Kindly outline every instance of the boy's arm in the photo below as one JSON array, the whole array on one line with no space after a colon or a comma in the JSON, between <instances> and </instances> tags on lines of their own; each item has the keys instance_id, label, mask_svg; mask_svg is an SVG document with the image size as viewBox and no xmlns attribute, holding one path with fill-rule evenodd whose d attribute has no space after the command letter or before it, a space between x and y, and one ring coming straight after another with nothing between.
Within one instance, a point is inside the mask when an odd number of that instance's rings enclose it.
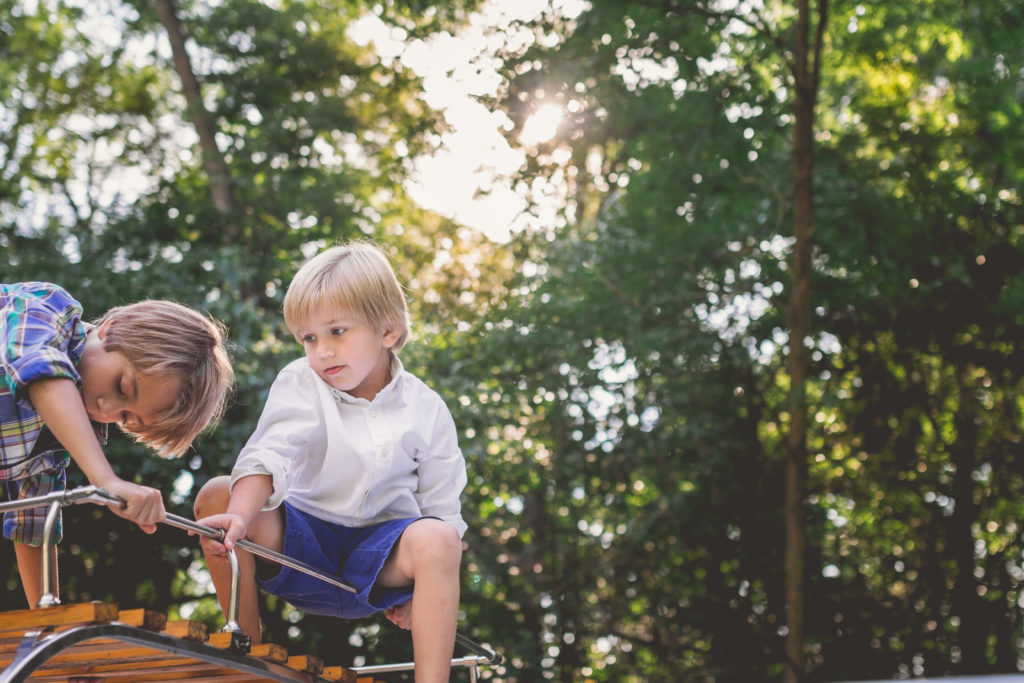
<instances>
[{"instance_id":1,"label":"boy's arm","mask_svg":"<svg viewBox=\"0 0 1024 683\"><path fill-rule=\"evenodd\" d=\"M467 482L466 464L458 444L456 427L449 411L442 405L435 417L427 454L418 465L418 484L415 496L420 507L421 514L438 517L454 526L462 537L468 527L461 515L461 494Z\"/></svg>"},{"instance_id":2,"label":"boy's arm","mask_svg":"<svg viewBox=\"0 0 1024 683\"><path fill-rule=\"evenodd\" d=\"M27 386L27 391L33 406L53 434L67 450L91 484L102 488L126 501L125 507L108 506L117 514L138 524L146 533L154 533L156 523L164 520L165 514L162 496L159 490L134 484L121 479L115 474L96 437L91 423L82 403L82 398L73 380L61 377L36 380Z\"/></svg>"}]
</instances>

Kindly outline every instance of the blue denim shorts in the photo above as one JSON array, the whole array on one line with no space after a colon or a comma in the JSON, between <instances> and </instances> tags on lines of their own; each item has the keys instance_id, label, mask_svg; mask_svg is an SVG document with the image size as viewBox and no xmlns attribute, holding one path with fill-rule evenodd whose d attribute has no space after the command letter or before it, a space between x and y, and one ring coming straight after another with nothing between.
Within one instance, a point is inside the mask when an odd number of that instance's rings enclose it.
<instances>
[{"instance_id":1,"label":"blue denim shorts","mask_svg":"<svg viewBox=\"0 0 1024 683\"><path fill-rule=\"evenodd\" d=\"M411 600L413 587L383 588L373 585L399 538L408 526L421 518L417 517L392 520L365 527L352 528L330 523L298 510L285 501L283 507L285 522L284 554L338 578L356 589L355 594L295 569L275 565L269 571L280 570L268 577L266 565L260 567L260 585L267 591L282 598L295 607L307 613L353 619L357 619Z\"/></svg>"}]
</instances>

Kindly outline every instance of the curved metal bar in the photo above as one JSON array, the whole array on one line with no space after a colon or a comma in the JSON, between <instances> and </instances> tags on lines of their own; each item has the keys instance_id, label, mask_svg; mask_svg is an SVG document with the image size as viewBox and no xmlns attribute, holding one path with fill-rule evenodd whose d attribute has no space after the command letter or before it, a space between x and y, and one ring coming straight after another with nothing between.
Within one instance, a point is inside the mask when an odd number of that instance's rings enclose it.
<instances>
[{"instance_id":1,"label":"curved metal bar","mask_svg":"<svg viewBox=\"0 0 1024 683\"><path fill-rule=\"evenodd\" d=\"M189 657L215 665L229 667L241 672L285 683L309 683L316 678L311 675L271 662L245 656L230 649L222 649L160 633L145 630L114 622L116 623L87 625L43 636L38 631L26 634L17 654L11 663L0 675L0 683L21 683L28 680L33 673L55 654L87 640L102 638L110 638Z\"/></svg>"},{"instance_id":2,"label":"curved metal bar","mask_svg":"<svg viewBox=\"0 0 1024 683\"><path fill-rule=\"evenodd\" d=\"M223 632L242 632L241 627L237 620L239 611L239 564L237 555L233 549L227 552L231 574L231 579L229 595L229 600L225 626L222 629Z\"/></svg>"},{"instance_id":3,"label":"curved metal bar","mask_svg":"<svg viewBox=\"0 0 1024 683\"><path fill-rule=\"evenodd\" d=\"M491 666L500 664L504 661L502 655L466 637L459 633L455 633L455 637L456 643L468 650L483 658L486 661L478 661L479 664Z\"/></svg>"},{"instance_id":4,"label":"curved metal bar","mask_svg":"<svg viewBox=\"0 0 1024 683\"><path fill-rule=\"evenodd\" d=\"M0 502L0 513L10 511L40 507L44 507L54 502L58 502L63 506L88 502L100 504L124 504L120 499L95 486L85 486L68 490L55 492L37 497L17 500Z\"/></svg>"},{"instance_id":5,"label":"curved metal bar","mask_svg":"<svg viewBox=\"0 0 1024 683\"><path fill-rule=\"evenodd\" d=\"M41 595L37 604L37 608L46 608L55 606L59 604L59 600L54 593L53 579L54 573L53 563L54 555L54 547L53 538L56 525L60 518L62 505L60 501L54 500L50 505L44 523L41 550Z\"/></svg>"},{"instance_id":6,"label":"curved metal bar","mask_svg":"<svg viewBox=\"0 0 1024 683\"><path fill-rule=\"evenodd\" d=\"M415 671L415 666L413 662L390 664L348 667L359 676L365 675L370 676L380 673L390 673L404 671ZM474 670L477 665L489 665L493 663L486 661L486 657L464 657L451 659L451 666L454 667L464 666Z\"/></svg>"},{"instance_id":7,"label":"curved metal bar","mask_svg":"<svg viewBox=\"0 0 1024 683\"><path fill-rule=\"evenodd\" d=\"M323 572L317 568L245 539L240 539L236 542L236 546L252 553L309 575L352 593L358 592L355 588L343 581ZM225 531L203 525L171 513L167 513L165 520L166 524L219 540L223 539Z\"/></svg>"}]
</instances>

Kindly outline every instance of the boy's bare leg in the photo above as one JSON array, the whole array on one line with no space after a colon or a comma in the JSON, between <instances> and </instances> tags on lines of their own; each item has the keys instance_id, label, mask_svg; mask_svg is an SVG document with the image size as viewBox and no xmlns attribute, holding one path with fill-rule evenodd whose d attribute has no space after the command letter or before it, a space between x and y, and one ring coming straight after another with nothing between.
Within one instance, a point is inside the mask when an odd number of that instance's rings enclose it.
<instances>
[{"instance_id":1,"label":"boy's bare leg","mask_svg":"<svg viewBox=\"0 0 1024 683\"><path fill-rule=\"evenodd\" d=\"M261 643L261 624L259 615L258 588L255 578L255 561L251 553L236 548L239 571L238 622L244 634L250 637L253 644ZM223 513L227 508L230 497L230 477L222 476L211 479L205 484L197 495L194 505L195 518L200 519L211 515ZM209 551L204 536L200 541L204 555L223 613L227 619L231 585L231 570L229 561L226 555Z\"/></svg>"},{"instance_id":2,"label":"boy's bare leg","mask_svg":"<svg viewBox=\"0 0 1024 683\"><path fill-rule=\"evenodd\" d=\"M14 544L19 571L29 608L34 610L37 606L42 595L42 548L16 542ZM51 588L56 598L59 594L59 589L56 548L51 548L51 565L52 569Z\"/></svg>"},{"instance_id":3,"label":"boy's bare leg","mask_svg":"<svg viewBox=\"0 0 1024 683\"><path fill-rule=\"evenodd\" d=\"M412 630L416 683L448 682L457 626L460 588L460 571L462 543L454 527L438 519L421 519L411 524L400 538L394 553L378 577L378 584L384 586L415 585L410 609L394 611L398 625Z\"/></svg>"}]
</instances>

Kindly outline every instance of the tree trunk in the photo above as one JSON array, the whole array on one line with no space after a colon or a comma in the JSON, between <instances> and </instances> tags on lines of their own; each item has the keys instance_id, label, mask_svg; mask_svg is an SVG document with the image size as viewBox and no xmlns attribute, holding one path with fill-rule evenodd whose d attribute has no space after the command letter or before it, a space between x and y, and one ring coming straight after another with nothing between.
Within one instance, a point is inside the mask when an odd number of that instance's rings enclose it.
<instances>
[{"instance_id":1,"label":"tree trunk","mask_svg":"<svg viewBox=\"0 0 1024 683\"><path fill-rule=\"evenodd\" d=\"M804 589L806 533L804 512L807 458L806 440L807 422L806 388L809 360L805 339L811 334L810 277L814 227L813 204L813 130L822 34L826 15L826 0L819 0L816 37L812 55L810 41L810 0L798 0L799 11L796 38L794 72L795 87L793 161L794 245L789 311L788 371L790 380L789 413L789 430L786 442L786 506L785 587L787 630L785 640L786 667L784 678L785 683L796 683L803 678L805 663L804 647Z\"/></svg>"},{"instance_id":2,"label":"tree trunk","mask_svg":"<svg viewBox=\"0 0 1024 683\"><path fill-rule=\"evenodd\" d=\"M229 170L218 148L215 135L216 131L213 119L203 104L199 83L186 50L184 32L173 0L155 0L155 7L159 20L166 30L172 50L174 66L182 85L182 90L187 102L190 117L195 127L199 138L204 166L208 175L211 197L217 210L225 216L233 215L236 207Z\"/></svg>"},{"instance_id":3,"label":"tree trunk","mask_svg":"<svg viewBox=\"0 0 1024 683\"><path fill-rule=\"evenodd\" d=\"M977 464L975 450L978 444L977 409L972 397L975 389L970 378L971 370L964 368L958 376L959 408L955 417L956 438L950 449L950 461L954 466L952 489L954 503L952 515L948 518L947 529L949 556L956 569L951 595L951 616L960 618L955 641L961 652L960 662L955 662L951 672L961 675L989 673L986 651L987 641L991 626L986 618L985 601L977 594L979 582L973 573L976 563L973 528L978 523L980 506L975 500L975 482L973 478Z\"/></svg>"}]
</instances>

